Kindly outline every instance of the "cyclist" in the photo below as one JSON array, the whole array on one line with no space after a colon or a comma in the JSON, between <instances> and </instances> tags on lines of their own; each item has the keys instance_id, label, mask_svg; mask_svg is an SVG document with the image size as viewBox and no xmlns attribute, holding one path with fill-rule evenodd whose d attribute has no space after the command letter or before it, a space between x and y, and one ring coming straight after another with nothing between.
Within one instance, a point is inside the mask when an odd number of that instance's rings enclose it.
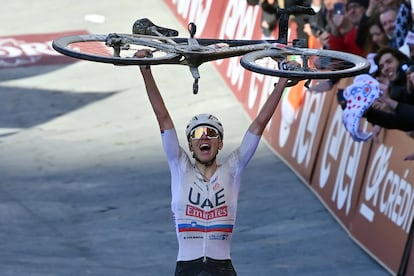
<instances>
[{"instance_id":1,"label":"cyclist","mask_svg":"<svg viewBox=\"0 0 414 276\"><path fill-rule=\"evenodd\" d=\"M222 124L215 116L208 114L201 114L193 117L186 128L186 133L189 149L194 159L194 164L179 143L173 122L165 105L149 66L141 66L140 70L144 80L148 96L161 130L163 148L167 157L171 175L171 185L172 197L171 206L174 216L177 236L179 247L175 272L175 276L188 275L199 275L230 276L236 274L230 258L230 246L236 215L238 194L241 174L256 150L263 132L278 104L281 95L287 83L287 79L281 78L259 113L250 125L239 147L228 156L222 164L218 164L216 158L223 145L224 128ZM145 57L145 51L138 51L137 56Z\"/></svg>"}]
</instances>

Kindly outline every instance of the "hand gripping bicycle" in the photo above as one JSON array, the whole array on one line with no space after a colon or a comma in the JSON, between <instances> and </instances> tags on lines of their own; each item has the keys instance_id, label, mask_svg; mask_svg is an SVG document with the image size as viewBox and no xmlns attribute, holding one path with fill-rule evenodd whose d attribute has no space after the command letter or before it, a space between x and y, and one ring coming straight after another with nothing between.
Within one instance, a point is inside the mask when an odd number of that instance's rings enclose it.
<instances>
[{"instance_id":1,"label":"hand gripping bicycle","mask_svg":"<svg viewBox=\"0 0 414 276\"><path fill-rule=\"evenodd\" d=\"M68 36L59 38L53 41L52 45L55 50L65 55L80 59L117 65L149 65L174 64L188 66L194 79L193 93L198 94L198 81L200 77L198 67L205 62L239 56L241 57L240 63L245 69L262 74L289 78L289 85L293 85L302 80L338 78L351 77L368 71L370 64L365 58L348 53L330 50L305 48L301 40L294 40L291 45L287 42L288 22L289 15L296 14L306 14L315 15L314 9L298 6L294 6L284 9L276 9L279 16L279 38L275 40L246 40L195 38L196 26L193 22L188 25L189 38L179 38L177 30L161 27L156 25L146 18L137 20L133 26L133 34L112 33L108 34L89 34ZM150 51L151 55L140 58L135 56L136 51L143 50ZM292 60L296 65L292 66Z\"/></svg>"}]
</instances>

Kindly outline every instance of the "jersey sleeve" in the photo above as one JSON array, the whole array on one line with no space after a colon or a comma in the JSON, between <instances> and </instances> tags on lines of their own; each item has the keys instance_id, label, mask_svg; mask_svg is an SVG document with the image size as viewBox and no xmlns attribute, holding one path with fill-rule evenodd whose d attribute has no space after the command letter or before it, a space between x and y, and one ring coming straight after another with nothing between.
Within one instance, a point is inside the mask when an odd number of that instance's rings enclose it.
<instances>
[{"instance_id":1,"label":"jersey sleeve","mask_svg":"<svg viewBox=\"0 0 414 276\"><path fill-rule=\"evenodd\" d=\"M251 159L256 151L261 138L261 136L256 135L248 131L243 138L241 145L239 149L240 153L240 165L242 168L246 167L248 163Z\"/></svg>"},{"instance_id":2,"label":"jersey sleeve","mask_svg":"<svg viewBox=\"0 0 414 276\"><path fill-rule=\"evenodd\" d=\"M186 173L192 165L190 160L184 149L180 146L178 138L175 129L171 129L161 132L162 142L163 148L167 158L167 160L171 175L171 190L173 197L180 192L181 188L182 180Z\"/></svg>"},{"instance_id":3,"label":"jersey sleeve","mask_svg":"<svg viewBox=\"0 0 414 276\"><path fill-rule=\"evenodd\" d=\"M237 174L241 174L241 173L247 165L253 156L256 151L261 138L261 136L256 135L248 131L247 131L243 138L241 144L229 157L227 161L232 164L234 172Z\"/></svg>"},{"instance_id":4,"label":"jersey sleeve","mask_svg":"<svg viewBox=\"0 0 414 276\"><path fill-rule=\"evenodd\" d=\"M161 134L162 138L162 143L164 151L165 152L170 169L171 172L174 172L174 176L179 171L186 171L191 165L189 158L184 149L180 146L178 138L175 129L164 130Z\"/></svg>"},{"instance_id":5,"label":"jersey sleeve","mask_svg":"<svg viewBox=\"0 0 414 276\"><path fill-rule=\"evenodd\" d=\"M168 129L170 130L165 130L161 132L162 142L163 148L168 160L169 161L178 159L180 155L180 147L177 134L175 130L176 129Z\"/></svg>"}]
</instances>

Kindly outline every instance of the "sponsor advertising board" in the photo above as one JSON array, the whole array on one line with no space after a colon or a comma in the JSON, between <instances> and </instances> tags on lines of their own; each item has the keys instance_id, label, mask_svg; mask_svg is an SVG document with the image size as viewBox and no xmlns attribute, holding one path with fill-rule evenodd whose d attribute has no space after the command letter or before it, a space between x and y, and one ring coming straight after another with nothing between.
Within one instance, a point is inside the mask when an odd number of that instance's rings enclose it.
<instances>
[{"instance_id":1,"label":"sponsor advertising board","mask_svg":"<svg viewBox=\"0 0 414 276\"><path fill-rule=\"evenodd\" d=\"M44 65L49 65L71 63L76 62L77 60L67 56L62 55L54 50L52 47L52 41L58 37L62 36L80 34L86 34L87 32L83 30L76 30L78 31L73 31L54 33L21 35L11 36L4 36L0 37L0 69L6 69L22 67Z\"/></svg>"}]
</instances>

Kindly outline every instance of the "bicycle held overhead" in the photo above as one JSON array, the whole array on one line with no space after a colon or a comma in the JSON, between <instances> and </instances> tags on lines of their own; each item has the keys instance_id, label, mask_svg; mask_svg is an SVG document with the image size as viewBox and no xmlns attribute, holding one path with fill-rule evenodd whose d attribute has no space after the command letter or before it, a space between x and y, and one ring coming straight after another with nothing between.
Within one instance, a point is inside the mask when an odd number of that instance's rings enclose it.
<instances>
[{"instance_id":1,"label":"bicycle held overhead","mask_svg":"<svg viewBox=\"0 0 414 276\"><path fill-rule=\"evenodd\" d=\"M262 74L288 78L290 81L289 85L293 85L302 80L338 78L351 77L368 71L370 64L366 59L352 54L336 51L321 49L309 49L299 40L295 40L291 43L287 42L288 24L289 16L293 14L315 14L312 8L296 6L277 10L279 17L279 38L274 40L247 40L227 39L195 38L196 26L193 22L188 25L189 37L178 37L178 31L153 24L151 20L145 18L137 20L134 24L132 34L115 33L103 34L90 34L66 36L54 40L52 45L55 50L65 55L80 59L117 65L149 65L172 64L188 66L194 79L193 90L194 95L198 92L198 83L200 76L198 68L201 64L211 61L239 56L241 65L247 70ZM144 49L152 53L149 57L137 57L134 53ZM294 60L297 66L290 66Z\"/></svg>"}]
</instances>

